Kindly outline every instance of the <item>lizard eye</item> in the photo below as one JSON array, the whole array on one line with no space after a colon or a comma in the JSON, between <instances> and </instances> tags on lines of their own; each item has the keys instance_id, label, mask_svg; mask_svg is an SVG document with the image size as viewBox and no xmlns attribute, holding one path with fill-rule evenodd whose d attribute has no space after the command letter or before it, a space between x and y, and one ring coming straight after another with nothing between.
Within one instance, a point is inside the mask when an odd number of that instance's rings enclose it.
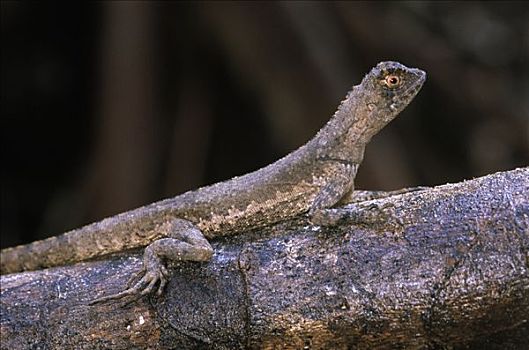
<instances>
[{"instance_id":1,"label":"lizard eye","mask_svg":"<svg viewBox=\"0 0 529 350\"><path fill-rule=\"evenodd\" d=\"M396 75L391 74L391 75L386 76L385 81L385 85L390 88L395 88L400 85L401 81L400 77Z\"/></svg>"}]
</instances>

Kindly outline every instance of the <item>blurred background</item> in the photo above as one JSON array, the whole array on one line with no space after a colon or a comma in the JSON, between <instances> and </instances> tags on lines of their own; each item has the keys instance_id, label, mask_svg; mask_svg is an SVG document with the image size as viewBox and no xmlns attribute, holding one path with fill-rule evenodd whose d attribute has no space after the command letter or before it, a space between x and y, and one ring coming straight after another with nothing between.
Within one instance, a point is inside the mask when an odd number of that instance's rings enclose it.
<instances>
[{"instance_id":1,"label":"blurred background","mask_svg":"<svg viewBox=\"0 0 529 350\"><path fill-rule=\"evenodd\" d=\"M360 189L387 190L419 185L431 186L529 165L529 4L522 2L227 2L1 2L1 242L4 247L54 235L132 208L257 169L281 157L307 141L328 120L349 89L380 61L393 60L428 71L428 81L412 104L370 143L356 183Z\"/></svg>"}]
</instances>

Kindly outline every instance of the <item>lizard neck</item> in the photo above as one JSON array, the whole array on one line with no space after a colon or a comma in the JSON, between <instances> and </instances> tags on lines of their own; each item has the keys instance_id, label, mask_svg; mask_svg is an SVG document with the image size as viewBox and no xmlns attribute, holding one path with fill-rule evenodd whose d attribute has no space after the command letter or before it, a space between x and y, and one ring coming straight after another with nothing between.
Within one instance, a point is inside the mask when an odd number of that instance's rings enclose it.
<instances>
[{"instance_id":1,"label":"lizard neck","mask_svg":"<svg viewBox=\"0 0 529 350\"><path fill-rule=\"evenodd\" d=\"M309 143L312 144L310 148L316 151L315 155L317 159L331 159L357 164L361 163L363 159L365 146L370 140L372 136L370 132L368 113L368 104L363 102L365 98L360 86L355 86L341 103L334 115Z\"/></svg>"}]
</instances>

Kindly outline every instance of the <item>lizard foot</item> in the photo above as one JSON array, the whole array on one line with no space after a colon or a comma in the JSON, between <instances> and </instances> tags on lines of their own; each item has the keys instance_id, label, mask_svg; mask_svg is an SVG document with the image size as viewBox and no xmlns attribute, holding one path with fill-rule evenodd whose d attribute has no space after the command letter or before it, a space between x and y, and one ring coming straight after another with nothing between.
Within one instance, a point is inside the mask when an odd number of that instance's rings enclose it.
<instances>
[{"instance_id":1,"label":"lizard foot","mask_svg":"<svg viewBox=\"0 0 529 350\"><path fill-rule=\"evenodd\" d=\"M312 224L320 226L334 226L338 225L341 221L345 219L346 217L343 210L339 209L317 209L309 212L309 219Z\"/></svg>"},{"instance_id":2,"label":"lizard foot","mask_svg":"<svg viewBox=\"0 0 529 350\"><path fill-rule=\"evenodd\" d=\"M321 226L334 226L345 223L364 225L387 225L392 224L399 227L403 225L402 220L398 217L394 215L389 211L393 206L391 203L386 203L381 205L376 203L372 203L365 205L360 205L348 206L347 208L327 209L320 209L310 212L309 213L310 223Z\"/></svg>"},{"instance_id":3,"label":"lizard foot","mask_svg":"<svg viewBox=\"0 0 529 350\"><path fill-rule=\"evenodd\" d=\"M159 285L156 292L158 296L162 294L167 282L169 274L166 267L162 264L158 257L146 255L146 260L142 269L131 277L127 283L126 288L124 291L111 295L102 297L89 302L88 305L91 305L112 300L117 300L131 296L135 297L130 301L133 301L141 297L152 293L159 281Z\"/></svg>"}]
</instances>

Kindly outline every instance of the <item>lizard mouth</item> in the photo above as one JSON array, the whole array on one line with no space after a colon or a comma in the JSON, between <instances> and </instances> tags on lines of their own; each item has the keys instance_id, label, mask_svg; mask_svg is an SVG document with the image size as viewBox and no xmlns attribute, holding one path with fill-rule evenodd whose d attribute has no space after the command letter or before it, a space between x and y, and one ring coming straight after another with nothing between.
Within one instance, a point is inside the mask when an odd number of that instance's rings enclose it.
<instances>
[{"instance_id":1,"label":"lizard mouth","mask_svg":"<svg viewBox=\"0 0 529 350\"><path fill-rule=\"evenodd\" d=\"M409 100L410 96L412 99L422 87L424 83L426 80L426 72L419 69L411 69L412 72L417 78L415 82L405 90L401 93L407 99L405 100Z\"/></svg>"},{"instance_id":2,"label":"lizard mouth","mask_svg":"<svg viewBox=\"0 0 529 350\"><path fill-rule=\"evenodd\" d=\"M426 80L426 77L427 75L425 71L418 69L414 68L416 69L411 69L412 73L416 76L418 77L417 80L416 84L413 85L416 85L418 89L420 89Z\"/></svg>"}]
</instances>

